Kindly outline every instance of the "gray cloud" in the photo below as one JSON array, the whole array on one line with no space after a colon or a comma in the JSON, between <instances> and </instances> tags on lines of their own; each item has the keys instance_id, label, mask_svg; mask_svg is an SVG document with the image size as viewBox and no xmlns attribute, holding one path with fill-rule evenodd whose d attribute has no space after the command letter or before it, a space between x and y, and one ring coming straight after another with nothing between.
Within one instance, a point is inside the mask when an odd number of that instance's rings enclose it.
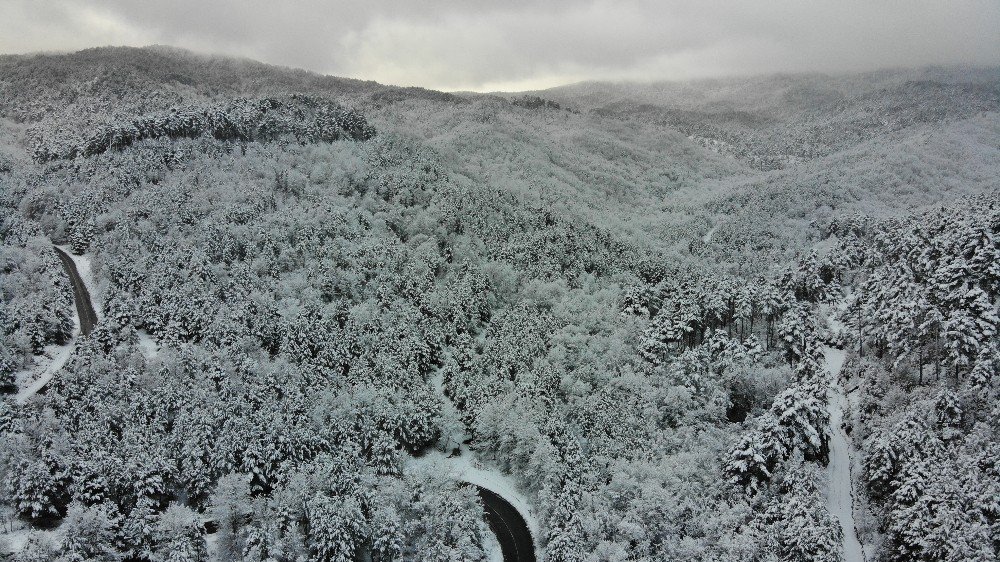
<instances>
[{"instance_id":1,"label":"gray cloud","mask_svg":"<svg viewBox=\"0 0 1000 562\"><path fill-rule=\"evenodd\" d=\"M543 3L515 0L325 2L317 0L290 2L247 0L140 2L125 0L59 0L44 3L27 0L0 1L0 52L12 53L45 50L71 50L100 45L169 44L201 51L236 55L337 75L442 89L528 89L587 79L657 80L788 71L845 71L932 64L1000 65L1000 3L995 0L825 1L780 0L744 2L653 0L571 2L552 0Z\"/></svg>"}]
</instances>

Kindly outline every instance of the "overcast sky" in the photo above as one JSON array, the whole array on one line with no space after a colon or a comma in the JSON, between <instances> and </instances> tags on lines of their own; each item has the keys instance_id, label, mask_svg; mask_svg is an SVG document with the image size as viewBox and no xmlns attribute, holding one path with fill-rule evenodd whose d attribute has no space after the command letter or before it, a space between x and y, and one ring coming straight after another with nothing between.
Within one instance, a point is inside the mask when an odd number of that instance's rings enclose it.
<instances>
[{"instance_id":1,"label":"overcast sky","mask_svg":"<svg viewBox=\"0 0 1000 562\"><path fill-rule=\"evenodd\" d=\"M633 0L627 1L511 0L363 1L193 0L0 0L0 52L68 51L94 46L167 44L204 52L237 55L329 74L447 90L521 90L541 88L588 79L660 80L790 71L845 71L933 64L1000 65L1000 0L771 0L717 1Z\"/></svg>"}]
</instances>

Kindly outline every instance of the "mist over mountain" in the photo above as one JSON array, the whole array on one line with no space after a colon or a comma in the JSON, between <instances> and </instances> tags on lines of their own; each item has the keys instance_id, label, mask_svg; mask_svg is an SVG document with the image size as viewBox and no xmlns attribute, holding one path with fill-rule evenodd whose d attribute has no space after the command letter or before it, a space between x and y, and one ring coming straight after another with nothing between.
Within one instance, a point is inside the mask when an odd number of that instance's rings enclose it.
<instances>
[{"instance_id":1,"label":"mist over mountain","mask_svg":"<svg viewBox=\"0 0 1000 562\"><path fill-rule=\"evenodd\" d=\"M256 62L159 46L98 48L64 54L0 55L0 525L0 560L509 560L986 561L1000 556L1000 376L1000 314L1000 67L933 67L835 75L814 73L656 83L585 82L531 92L452 93L329 76Z\"/></svg>"}]
</instances>

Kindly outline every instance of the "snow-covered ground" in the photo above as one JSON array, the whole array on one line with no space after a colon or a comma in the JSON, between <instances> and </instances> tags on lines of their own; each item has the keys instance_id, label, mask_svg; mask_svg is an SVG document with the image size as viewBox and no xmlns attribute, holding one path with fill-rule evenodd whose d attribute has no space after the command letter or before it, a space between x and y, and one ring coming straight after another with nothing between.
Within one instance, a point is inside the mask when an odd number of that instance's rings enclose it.
<instances>
[{"instance_id":1,"label":"snow-covered ground","mask_svg":"<svg viewBox=\"0 0 1000 562\"><path fill-rule=\"evenodd\" d=\"M50 543L58 544L62 542L63 538L63 534L60 529L46 530L42 530L32 529L19 520L15 520L15 527L12 531L6 532L6 528L0 527L0 559L3 559L3 554L12 554L19 553L24 550L25 546L29 539L33 534L46 538ZM4 552L4 547L8 548L8 552Z\"/></svg>"},{"instance_id":2,"label":"snow-covered ground","mask_svg":"<svg viewBox=\"0 0 1000 562\"><path fill-rule=\"evenodd\" d=\"M0 553L9 554L19 553L23 550L29 536L29 530L25 529L0 534ZM8 552L4 552L3 547L8 548Z\"/></svg>"},{"instance_id":3,"label":"snow-covered ground","mask_svg":"<svg viewBox=\"0 0 1000 562\"><path fill-rule=\"evenodd\" d=\"M158 356L160 348L159 344L144 330L137 330L138 342L139 347L146 359L151 359Z\"/></svg>"},{"instance_id":4,"label":"snow-covered ground","mask_svg":"<svg viewBox=\"0 0 1000 562\"><path fill-rule=\"evenodd\" d=\"M708 232L704 235L703 240L704 243L710 243L714 234L718 228L718 224L712 226Z\"/></svg>"},{"instance_id":5,"label":"snow-covered ground","mask_svg":"<svg viewBox=\"0 0 1000 562\"><path fill-rule=\"evenodd\" d=\"M208 560L214 562L223 560L220 550L220 548L218 539L220 534L216 533L205 535L207 561Z\"/></svg>"},{"instance_id":6,"label":"snow-covered ground","mask_svg":"<svg viewBox=\"0 0 1000 562\"><path fill-rule=\"evenodd\" d=\"M76 339L79 333L79 321L70 341L66 344L61 346L47 346L42 356L36 357L36 364L33 368L18 374L19 386L20 390L14 398L19 404L23 404L49 382L52 378L68 361L76 347Z\"/></svg>"},{"instance_id":7,"label":"snow-covered ground","mask_svg":"<svg viewBox=\"0 0 1000 562\"><path fill-rule=\"evenodd\" d=\"M843 428L843 421L846 399L838 380L838 376L845 359L845 351L826 346L824 352L826 367L832 377L830 391L829 410L831 431L830 458L828 467L829 483L827 503L829 511L840 523L843 533L845 562L865 562L865 555L857 534L854 516L853 489L851 470L853 456L849 439Z\"/></svg>"}]
</instances>

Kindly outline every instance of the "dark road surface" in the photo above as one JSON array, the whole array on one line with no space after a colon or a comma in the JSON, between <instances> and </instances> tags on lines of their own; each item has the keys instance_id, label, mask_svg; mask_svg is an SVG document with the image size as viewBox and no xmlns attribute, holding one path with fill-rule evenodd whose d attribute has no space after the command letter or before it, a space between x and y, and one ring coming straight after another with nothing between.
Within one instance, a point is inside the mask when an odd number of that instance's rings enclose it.
<instances>
[{"instance_id":1,"label":"dark road surface","mask_svg":"<svg viewBox=\"0 0 1000 562\"><path fill-rule=\"evenodd\" d=\"M521 515L511 504L495 493L480 486L476 486L485 508L487 522L497 537L505 562L535 562L536 560L532 536L524 519Z\"/></svg>"},{"instance_id":2,"label":"dark road surface","mask_svg":"<svg viewBox=\"0 0 1000 562\"><path fill-rule=\"evenodd\" d=\"M79 316L82 335L89 335L93 330L97 323L97 316L88 291L80 276L75 263L71 257L64 251L57 247L53 247L62 262L64 268L71 279L77 311Z\"/></svg>"}]
</instances>

